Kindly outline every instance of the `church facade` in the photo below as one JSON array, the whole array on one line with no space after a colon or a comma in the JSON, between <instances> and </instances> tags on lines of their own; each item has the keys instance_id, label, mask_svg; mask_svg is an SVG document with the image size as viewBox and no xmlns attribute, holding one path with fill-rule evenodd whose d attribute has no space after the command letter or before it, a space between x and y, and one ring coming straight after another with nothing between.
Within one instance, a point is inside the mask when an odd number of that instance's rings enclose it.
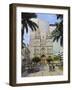
<instances>
[{"instance_id":1,"label":"church facade","mask_svg":"<svg viewBox=\"0 0 72 90\"><path fill-rule=\"evenodd\" d=\"M30 34L30 42L29 46L30 54L30 58L36 57L34 56L41 57L43 55L48 58L48 56L52 56L53 54L53 41L51 37L51 33L49 27L50 27L48 23L49 22L47 22L40 20L38 22L39 27L36 31L32 31Z\"/></svg>"}]
</instances>

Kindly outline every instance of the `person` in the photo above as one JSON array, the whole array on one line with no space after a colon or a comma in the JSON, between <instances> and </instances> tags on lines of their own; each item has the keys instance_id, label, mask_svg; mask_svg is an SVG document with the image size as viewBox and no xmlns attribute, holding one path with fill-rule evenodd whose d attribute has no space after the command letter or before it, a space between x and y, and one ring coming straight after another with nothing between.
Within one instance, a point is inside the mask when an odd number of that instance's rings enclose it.
<instances>
[{"instance_id":1,"label":"person","mask_svg":"<svg viewBox=\"0 0 72 90\"><path fill-rule=\"evenodd\" d=\"M55 71L55 66L52 62L52 71Z\"/></svg>"},{"instance_id":2,"label":"person","mask_svg":"<svg viewBox=\"0 0 72 90\"><path fill-rule=\"evenodd\" d=\"M47 60L48 62L49 67L49 71L53 71L53 64L51 56L49 56Z\"/></svg>"}]
</instances>

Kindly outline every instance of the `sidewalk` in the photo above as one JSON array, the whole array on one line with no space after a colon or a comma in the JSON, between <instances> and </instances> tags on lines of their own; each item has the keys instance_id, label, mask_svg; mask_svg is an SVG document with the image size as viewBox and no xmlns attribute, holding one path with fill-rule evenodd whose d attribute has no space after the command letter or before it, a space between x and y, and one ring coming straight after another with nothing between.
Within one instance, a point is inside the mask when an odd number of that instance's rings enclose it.
<instances>
[{"instance_id":1,"label":"sidewalk","mask_svg":"<svg viewBox=\"0 0 72 90\"><path fill-rule=\"evenodd\" d=\"M63 73L64 72L57 67L56 66L55 71L49 71L49 66L44 66L46 67L42 68L42 70L38 72L32 73L31 72L28 76L27 74L28 77L37 76L51 76L58 75L62 75Z\"/></svg>"}]
</instances>

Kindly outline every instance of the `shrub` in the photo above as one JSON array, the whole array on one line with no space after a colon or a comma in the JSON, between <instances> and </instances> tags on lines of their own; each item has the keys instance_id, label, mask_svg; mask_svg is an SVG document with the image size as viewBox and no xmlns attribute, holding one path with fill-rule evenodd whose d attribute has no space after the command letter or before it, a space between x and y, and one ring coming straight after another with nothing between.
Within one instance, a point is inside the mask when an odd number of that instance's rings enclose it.
<instances>
[{"instance_id":1,"label":"shrub","mask_svg":"<svg viewBox=\"0 0 72 90\"><path fill-rule=\"evenodd\" d=\"M47 59L48 64L49 63L53 61L53 59L50 55Z\"/></svg>"},{"instance_id":2,"label":"shrub","mask_svg":"<svg viewBox=\"0 0 72 90\"><path fill-rule=\"evenodd\" d=\"M36 63L40 62L41 59L38 57L34 57L33 59L32 57L32 62Z\"/></svg>"},{"instance_id":3,"label":"shrub","mask_svg":"<svg viewBox=\"0 0 72 90\"><path fill-rule=\"evenodd\" d=\"M60 57L57 55L55 55L53 59L55 61L60 60Z\"/></svg>"}]
</instances>

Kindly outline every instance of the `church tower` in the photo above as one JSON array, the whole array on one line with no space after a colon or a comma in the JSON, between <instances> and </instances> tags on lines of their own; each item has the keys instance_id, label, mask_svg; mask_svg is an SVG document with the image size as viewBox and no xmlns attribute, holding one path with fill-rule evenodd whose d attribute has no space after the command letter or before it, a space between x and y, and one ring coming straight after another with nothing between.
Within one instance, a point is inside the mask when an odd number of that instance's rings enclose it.
<instances>
[{"instance_id":1,"label":"church tower","mask_svg":"<svg viewBox=\"0 0 72 90\"><path fill-rule=\"evenodd\" d=\"M46 34L46 42L47 52L47 56L52 56L53 54L53 42L50 30L49 28Z\"/></svg>"},{"instance_id":2,"label":"church tower","mask_svg":"<svg viewBox=\"0 0 72 90\"><path fill-rule=\"evenodd\" d=\"M31 52L29 53L31 53L30 56L33 57L37 56L40 57L40 39L41 39L40 35L41 37L40 33L40 29L39 28L35 31L31 31L30 36L30 43L29 47Z\"/></svg>"},{"instance_id":3,"label":"church tower","mask_svg":"<svg viewBox=\"0 0 72 90\"><path fill-rule=\"evenodd\" d=\"M36 57L34 56L41 57L43 55L47 57L52 55L53 49L53 44L50 31L49 29L49 25L48 22L42 20L38 20L38 22L39 28L35 31L31 31L30 36L30 42L29 46L30 52L30 56L31 58Z\"/></svg>"}]
</instances>

